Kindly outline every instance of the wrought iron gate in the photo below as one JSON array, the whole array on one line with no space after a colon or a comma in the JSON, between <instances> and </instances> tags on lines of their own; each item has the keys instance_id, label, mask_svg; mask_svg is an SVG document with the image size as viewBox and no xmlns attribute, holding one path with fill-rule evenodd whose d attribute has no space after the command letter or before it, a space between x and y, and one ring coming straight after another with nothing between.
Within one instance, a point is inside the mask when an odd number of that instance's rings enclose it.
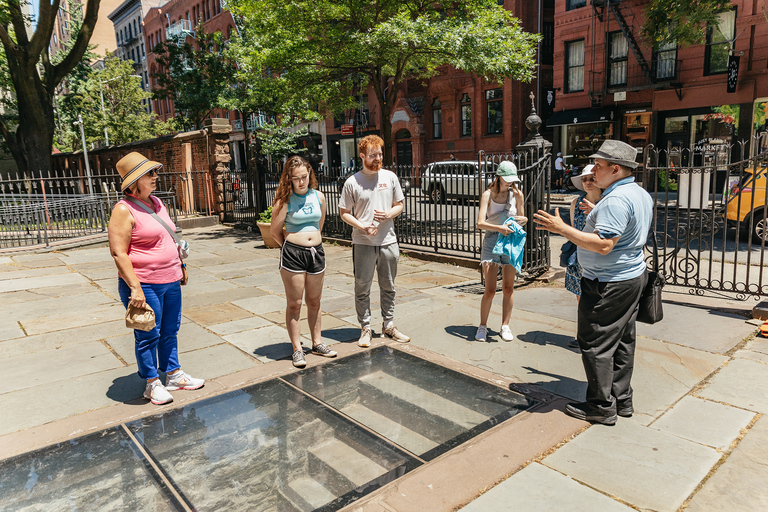
<instances>
[{"instance_id":1,"label":"wrought iron gate","mask_svg":"<svg viewBox=\"0 0 768 512\"><path fill-rule=\"evenodd\" d=\"M735 293L740 300L768 295L768 273L766 269L765 249L768 242L768 204L766 192L766 174L768 170L768 152L755 154L761 147L759 137L749 158L750 145L743 143L736 150L740 157L739 162L730 162L732 147L707 147L678 159L666 151L648 147L644 156L643 184L655 200L654 229L660 252L660 259L668 284L689 287L691 293L702 294L704 290L716 290ZM682 167L674 165L674 160L699 163L699 165Z\"/></svg>"}]
</instances>

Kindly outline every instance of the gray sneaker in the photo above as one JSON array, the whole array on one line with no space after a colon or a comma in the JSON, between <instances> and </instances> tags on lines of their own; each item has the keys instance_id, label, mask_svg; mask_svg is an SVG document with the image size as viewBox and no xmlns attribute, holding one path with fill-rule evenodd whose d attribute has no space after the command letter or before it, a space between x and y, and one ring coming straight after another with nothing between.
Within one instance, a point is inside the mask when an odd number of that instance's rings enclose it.
<instances>
[{"instance_id":1,"label":"gray sneaker","mask_svg":"<svg viewBox=\"0 0 768 512\"><path fill-rule=\"evenodd\" d=\"M402 333L393 325L388 328L382 328L383 334L396 341L403 343L409 342L411 338L407 336Z\"/></svg>"},{"instance_id":2,"label":"gray sneaker","mask_svg":"<svg viewBox=\"0 0 768 512\"><path fill-rule=\"evenodd\" d=\"M362 328L360 337L358 341L358 345L365 348L370 346L371 344L372 332L369 326Z\"/></svg>"},{"instance_id":3,"label":"gray sneaker","mask_svg":"<svg viewBox=\"0 0 768 512\"><path fill-rule=\"evenodd\" d=\"M304 354L302 349L295 351L292 355L292 363L294 367L300 368L304 368L307 364L305 359Z\"/></svg>"},{"instance_id":4,"label":"gray sneaker","mask_svg":"<svg viewBox=\"0 0 768 512\"><path fill-rule=\"evenodd\" d=\"M312 347L312 353L325 357L332 358L337 356L337 352L332 350L326 345L322 343L318 343Z\"/></svg>"}]
</instances>

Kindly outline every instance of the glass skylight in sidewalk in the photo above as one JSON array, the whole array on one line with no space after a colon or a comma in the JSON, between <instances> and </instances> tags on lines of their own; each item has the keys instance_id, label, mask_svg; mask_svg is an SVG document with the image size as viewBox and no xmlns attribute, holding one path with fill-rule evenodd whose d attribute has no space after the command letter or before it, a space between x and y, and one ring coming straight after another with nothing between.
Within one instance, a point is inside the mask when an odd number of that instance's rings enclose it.
<instances>
[{"instance_id":1,"label":"glass skylight in sidewalk","mask_svg":"<svg viewBox=\"0 0 768 512\"><path fill-rule=\"evenodd\" d=\"M302 389L424 460L430 460L499 423L532 406L536 402L525 396L443 367L387 346L382 346L327 364L313 367L285 377L287 381Z\"/></svg>"},{"instance_id":2,"label":"glass skylight in sidewalk","mask_svg":"<svg viewBox=\"0 0 768 512\"><path fill-rule=\"evenodd\" d=\"M122 426L109 429L12 458L0 462L0 510L58 511L104 511L111 510L162 511L183 510L168 491L152 474L152 470L127 436Z\"/></svg>"},{"instance_id":3,"label":"glass skylight in sidewalk","mask_svg":"<svg viewBox=\"0 0 768 512\"><path fill-rule=\"evenodd\" d=\"M277 379L129 424L129 428L191 506L198 510L309 511L324 508L332 511L401 476L420 463L394 446L359 427L313 399Z\"/></svg>"}]
</instances>

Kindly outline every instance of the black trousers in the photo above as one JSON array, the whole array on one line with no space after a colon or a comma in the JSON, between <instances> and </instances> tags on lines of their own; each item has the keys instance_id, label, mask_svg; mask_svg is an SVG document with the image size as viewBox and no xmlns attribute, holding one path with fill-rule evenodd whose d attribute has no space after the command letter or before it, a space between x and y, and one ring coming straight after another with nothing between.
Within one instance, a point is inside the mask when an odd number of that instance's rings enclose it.
<instances>
[{"instance_id":1,"label":"black trousers","mask_svg":"<svg viewBox=\"0 0 768 512\"><path fill-rule=\"evenodd\" d=\"M578 326L577 335L588 384L586 399L595 412L608 416L616 414L618 402L623 407L631 405L633 392L630 383L633 371L636 335L635 324L638 312L638 304L647 279L647 273L632 279L616 282L604 282L582 278L581 283L582 293L578 308Z\"/></svg>"}]
</instances>

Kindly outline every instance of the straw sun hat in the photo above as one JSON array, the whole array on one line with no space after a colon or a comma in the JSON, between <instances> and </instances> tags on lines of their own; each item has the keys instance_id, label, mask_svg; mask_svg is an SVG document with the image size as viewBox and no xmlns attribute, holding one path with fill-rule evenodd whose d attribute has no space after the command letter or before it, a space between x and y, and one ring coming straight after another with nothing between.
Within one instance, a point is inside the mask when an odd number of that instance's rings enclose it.
<instances>
[{"instance_id":1,"label":"straw sun hat","mask_svg":"<svg viewBox=\"0 0 768 512\"><path fill-rule=\"evenodd\" d=\"M116 165L118 172L122 179L121 192L127 189L146 173L162 167L161 163L150 160L137 152L131 152L118 161Z\"/></svg>"}]
</instances>

